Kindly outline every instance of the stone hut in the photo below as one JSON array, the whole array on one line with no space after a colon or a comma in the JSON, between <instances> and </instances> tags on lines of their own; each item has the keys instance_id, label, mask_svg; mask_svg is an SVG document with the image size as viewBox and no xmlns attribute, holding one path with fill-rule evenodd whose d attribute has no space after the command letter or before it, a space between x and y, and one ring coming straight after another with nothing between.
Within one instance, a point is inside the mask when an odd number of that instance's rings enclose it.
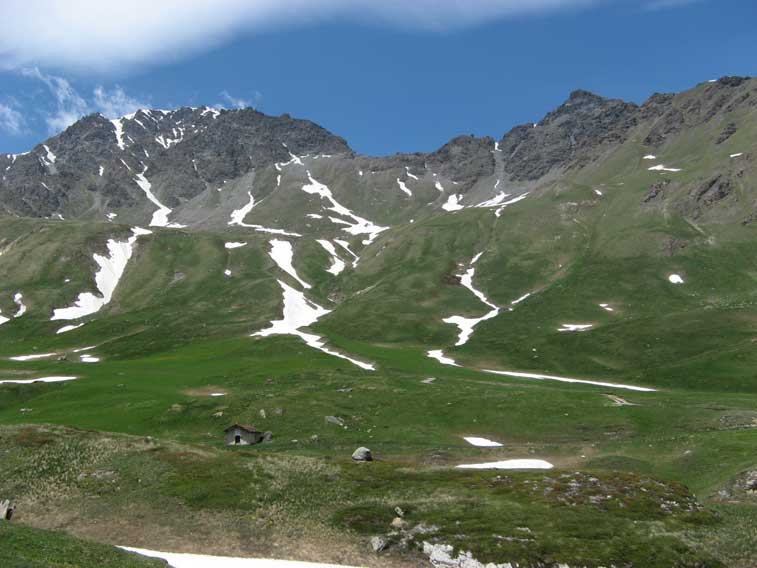
<instances>
[{"instance_id":1,"label":"stone hut","mask_svg":"<svg viewBox=\"0 0 757 568\"><path fill-rule=\"evenodd\" d=\"M250 445L259 443L263 441L264 434L251 426L235 424L225 429L225 443L228 445Z\"/></svg>"}]
</instances>

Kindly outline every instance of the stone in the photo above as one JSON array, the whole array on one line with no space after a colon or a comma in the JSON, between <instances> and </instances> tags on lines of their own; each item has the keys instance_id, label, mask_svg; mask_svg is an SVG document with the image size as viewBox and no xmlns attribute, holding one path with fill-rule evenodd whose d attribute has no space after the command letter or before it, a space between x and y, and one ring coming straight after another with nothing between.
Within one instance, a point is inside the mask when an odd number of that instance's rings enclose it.
<instances>
[{"instance_id":1,"label":"stone","mask_svg":"<svg viewBox=\"0 0 757 568\"><path fill-rule=\"evenodd\" d=\"M352 459L356 461L373 461L372 453L371 450L365 447L359 447L354 451L352 455Z\"/></svg>"},{"instance_id":2,"label":"stone","mask_svg":"<svg viewBox=\"0 0 757 568\"><path fill-rule=\"evenodd\" d=\"M344 420L338 417L334 416L326 416L324 419L327 424L333 424L342 427L345 425Z\"/></svg>"},{"instance_id":3,"label":"stone","mask_svg":"<svg viewBox=\"0 0 757 568\"><path fill-rule=\"evenodd\" d=\"M375 536L370 538L370 543L373 551L378 553L386 549L388 545L387 539L379 536Z\"/></svg>"},{"instance_id":4,"label":"stone","mask_svg":"<svg viewBox=\"0 0 757 568\"><path fill-rule=\"evenodd\" d=\"M261 442L266 443L268 443L272 442L272 432L270 431L265 431L262 436L261 441Z\"/></svg>"}]
</instances>

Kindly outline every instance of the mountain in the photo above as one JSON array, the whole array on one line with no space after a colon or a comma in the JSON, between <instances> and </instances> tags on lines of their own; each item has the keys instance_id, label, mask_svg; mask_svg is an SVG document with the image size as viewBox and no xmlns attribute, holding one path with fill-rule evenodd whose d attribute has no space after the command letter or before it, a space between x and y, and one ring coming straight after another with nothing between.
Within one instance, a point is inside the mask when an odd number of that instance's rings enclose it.
<instances>
[{"instance_id":1,"label":"mountain","mask_svg":"<svg viewBox=\"0 0 757 568\"><path fill-rule=\"evenodd\" d=\"M241 525L230 541L240 555L293 554L328 541L316 560L378 566L417 566L433 555L442 566L459 566L465 560L533 566L749 566L756 562L750 540L733 545L754 517L751 506L757 363L757 78L724 77L676 94L654 94L641 105L578 91L538 122L517 126L498 139L460 135L433 152L374 157L356 154L344 139L309 121L245 110L145 110L114 120L91 114L23 155L0 154L0 419L0 447L7 452L0 491L27 499L29 522L120 545L121 522L133 536L131 545L161 550L155 532L141 533L139 518L179 542L186 531L171 516L205 515L201 542L186 551L228 553L216 544L231 514ZM229 422L273 431L274 443L246 453L225 450L218 434ZM449 469L452 464L528 458L557 468L552 472L476 473ZM104 495L109 507L77 504L85 520L49 520L74 495ZM367 444L381 459L363 469L350 462L353 449ZM371 537L383 539L379 554L363 554ZM244 535L263 530L267 540L251 545ZM35 484L37 459L44 465L45 484ZM503 446L472 446L466 439L503 442ZM229 479L241 480L237 493L229 489ZM142 513L127 514L129 498ZM596 526L600 509L608 530Z\"/></svg>"}]
</instances>

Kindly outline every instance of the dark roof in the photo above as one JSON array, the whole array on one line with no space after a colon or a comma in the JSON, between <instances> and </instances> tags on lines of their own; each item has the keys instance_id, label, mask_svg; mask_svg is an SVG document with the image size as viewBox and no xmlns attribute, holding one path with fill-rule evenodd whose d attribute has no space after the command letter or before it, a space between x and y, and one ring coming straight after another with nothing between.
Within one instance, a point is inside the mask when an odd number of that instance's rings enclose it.
<instances>
[{"instance_id":1,"label":"dark roof","mask_svg":"<svg viewBox=\"0 0 757 568\"><path fill-rule=\"evenodd\" d=\"M253 426L244 425L236 423L223 430L225 431L223 432L227 432L230 430L237 428L246 431L250 433L259 433L258 429L257 431Z\"/></svg>"}]
</instances>

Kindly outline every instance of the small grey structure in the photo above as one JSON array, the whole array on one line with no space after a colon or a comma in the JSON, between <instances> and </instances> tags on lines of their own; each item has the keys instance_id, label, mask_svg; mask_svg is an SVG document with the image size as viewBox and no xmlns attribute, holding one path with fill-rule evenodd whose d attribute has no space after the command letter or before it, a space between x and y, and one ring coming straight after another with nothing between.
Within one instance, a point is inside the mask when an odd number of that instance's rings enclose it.
<instances>
[{"instance_id":1,"label":"small grey structure","mask_svg":"<svg viewBox=\"0 0 757 568\"><path fill-rule=\"evenodd\" d=\"M235 424L225 429L225 441L227 445L250 445L260 443L264 437L264 433L257 431L254 427L240 424Z\"/></svg>"}]
</instances>

